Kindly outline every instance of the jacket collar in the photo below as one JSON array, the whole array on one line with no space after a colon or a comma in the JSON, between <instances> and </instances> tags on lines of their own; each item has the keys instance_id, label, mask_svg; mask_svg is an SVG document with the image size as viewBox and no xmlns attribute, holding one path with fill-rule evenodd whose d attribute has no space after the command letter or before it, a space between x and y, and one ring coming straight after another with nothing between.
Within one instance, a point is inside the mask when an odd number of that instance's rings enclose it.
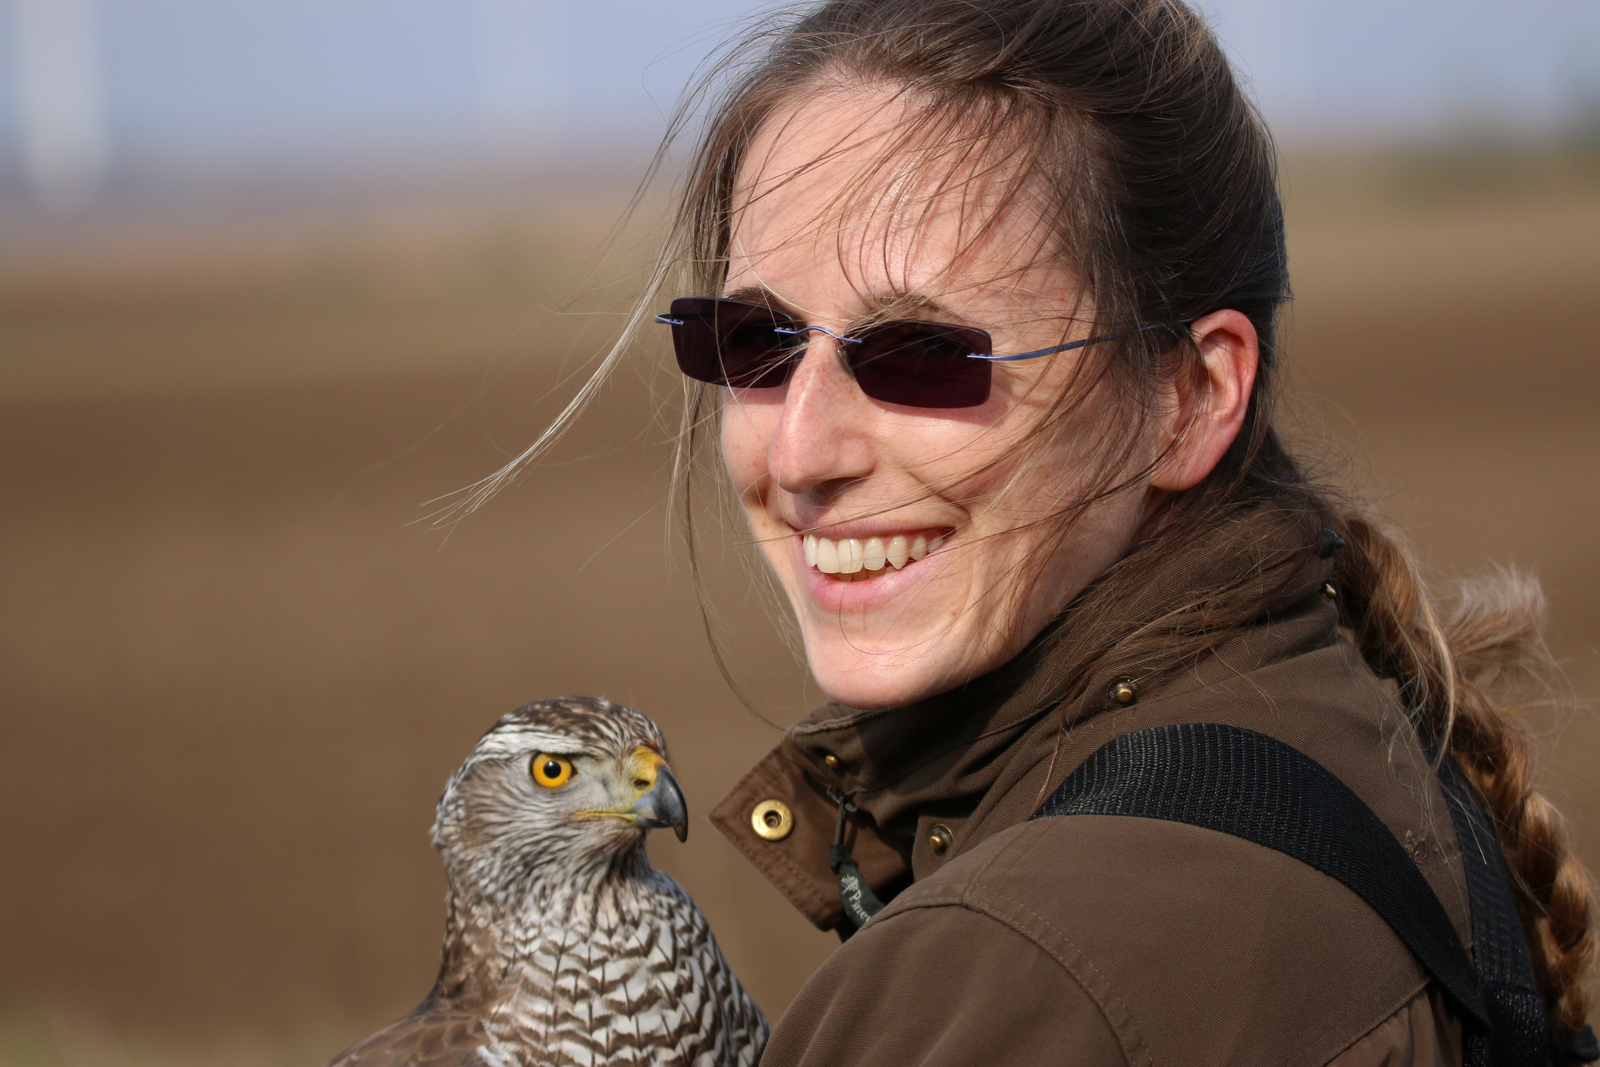
<instances>
[{"instance_id":1,"label":"jacket collar","mask_svg":"<svg viewBox=\"0 0 1600 1067\"><path fill-rule=\"evenodd\" d=\"M1267 594L1269 618L1313 597L1332 570L1303 519L1259 509L1241 513L1192 537L1186 549L1159 560L1138 551L1113 570L1142 569L1136 583L1103 577L1011 662L954 690L902 707L870 712L824 703L787 730L782 740L711 813L711 820L813 923L827 929L844 922L836 881L827 861L838 809L826 791L831 787L851 796L860 809L850 820L848 840L865 877L885 897L1003 828L1026 819L1051 787L1073 768L1054 765L1062 731L1120 707L1109 691L1119 679L1130 678L1141 696L1198 683L1197 671L1141 670L1139 657L1122 654L1140 636L1191 616L1197 577L1236 579L1251 595ZM752 817L759 805L776 801L790 810L793 829L777 840ZM960 847L940 857L930 854L924 824L958 826Z\"/></svg>"}]
</instances>

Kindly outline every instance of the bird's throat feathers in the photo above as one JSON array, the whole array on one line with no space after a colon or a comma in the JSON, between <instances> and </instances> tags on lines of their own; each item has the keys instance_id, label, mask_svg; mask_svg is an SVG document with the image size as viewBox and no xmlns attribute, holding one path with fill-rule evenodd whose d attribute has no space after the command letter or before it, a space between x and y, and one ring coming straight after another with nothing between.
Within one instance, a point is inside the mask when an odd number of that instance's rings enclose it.
<instances>
[{"instance_id":1,"label":"bird's throat feathers","mask_svg":"<svg viewBox=\"0 0 1600 1067\"><path fill-rule=\"evenodd\" d=\"M680 906L686 895L673 879L652 867L642 845L628 856L614 857L613 863L572 870L566 879L488 879L492 893L478 892L478 883L462 884L452 872L447 898L447 917L439 977L431 998L462 1007L497 1002L517 983L515 972L520 962L530 959L558 957L628 924L628 917L666 906Z\"/></svg>"}]
</instances>

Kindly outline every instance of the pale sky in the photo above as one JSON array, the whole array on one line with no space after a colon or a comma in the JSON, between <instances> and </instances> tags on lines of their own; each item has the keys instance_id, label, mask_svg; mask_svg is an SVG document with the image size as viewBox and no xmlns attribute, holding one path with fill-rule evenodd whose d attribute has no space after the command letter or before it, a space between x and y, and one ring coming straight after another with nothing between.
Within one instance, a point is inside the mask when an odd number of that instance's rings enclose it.
<instances>
[{"instance_id":1,"label":"pale sky","mask_svg":"<svg viewBox=\"0 0 1600 1067\"><path fill-rule=\"evenodd\" d=\"M91 195L97 183L155 185L262 171L292 177L369 164L435 166L518 152L560 163L605 151L645 153L696 63L741 19L769 5L729 0L0 0L0 190L27 189L66 201ZM1581 101L1600 102L1600 0L1202 0L1281 138L1289 143L1416 138L1487 122L1513 129L1551 129L1571 120Z\"/></svg>"}]
</instances>

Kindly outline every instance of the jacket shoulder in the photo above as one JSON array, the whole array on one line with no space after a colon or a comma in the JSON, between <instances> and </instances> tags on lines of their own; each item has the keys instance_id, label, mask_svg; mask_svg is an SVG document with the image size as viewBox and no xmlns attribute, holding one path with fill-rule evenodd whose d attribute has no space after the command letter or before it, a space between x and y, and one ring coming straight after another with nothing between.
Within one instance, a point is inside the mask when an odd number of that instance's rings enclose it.
<instances>
[{"instance_id":1,"label":"jacket shoulder","mask_svg":"<svg viewBox=\"0 0 1600 1067\"><path fill-rule=\"evenodd\" d=\"M1395 934L1356 894L1323 873L1262 845L1187 824L1120 816L1071 816L1036 820L1004 830L904 892L861 933L903 917L915 925L948 908L975 912L1015 932L1021 942L1071 971L1125 1040L1148 1049L1154 1061L1193 1064L1325 1064L1368 1035L1382 1044L1379 1028L1425 991L1429 978Z\"/></svg>"},{"instance_id":2,"label":"jacket shoulder","mask_svg":"<svg viewBox=\"0 0 1600 1067\"><path fill-rule=\"evenodd\" d=\"M979 908L926 900L924 906L881 913L837 950L804 986L774 1030L761 1058L762 1067L859 1067L891 1063L915 1067L966 1067L974 1063L1069 1063L1083 1067L1145 1067L1154 1063L1106 982L1069 945Z\"/></svg>"}]
</instances>

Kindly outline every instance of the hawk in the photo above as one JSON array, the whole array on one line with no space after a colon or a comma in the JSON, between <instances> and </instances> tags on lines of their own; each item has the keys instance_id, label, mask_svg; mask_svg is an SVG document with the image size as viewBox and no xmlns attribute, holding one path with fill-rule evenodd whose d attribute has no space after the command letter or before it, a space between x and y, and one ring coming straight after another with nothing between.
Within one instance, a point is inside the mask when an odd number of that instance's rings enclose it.
<instances>
[{"instance_id":1,"label":"hawk","mask_svg":"<svg viewBox=\"0 0 1600 1067\"><path fill-rule=\"evenodd\" d=\"M666 762L663 732L643 713L599 698L575 697L535 702L505 716L486 733L448 784L439 803L432 836L448 875L448 913L440 971L433 989L414 1012L336 1057L328 1067L746 1067L755 1063L768 1036L768 1024L726 963L700 910L675 879L651 866L643 844L648 828L672 827L681 842L687 834L686 803Z\"/></svg>"}]
</instances>

